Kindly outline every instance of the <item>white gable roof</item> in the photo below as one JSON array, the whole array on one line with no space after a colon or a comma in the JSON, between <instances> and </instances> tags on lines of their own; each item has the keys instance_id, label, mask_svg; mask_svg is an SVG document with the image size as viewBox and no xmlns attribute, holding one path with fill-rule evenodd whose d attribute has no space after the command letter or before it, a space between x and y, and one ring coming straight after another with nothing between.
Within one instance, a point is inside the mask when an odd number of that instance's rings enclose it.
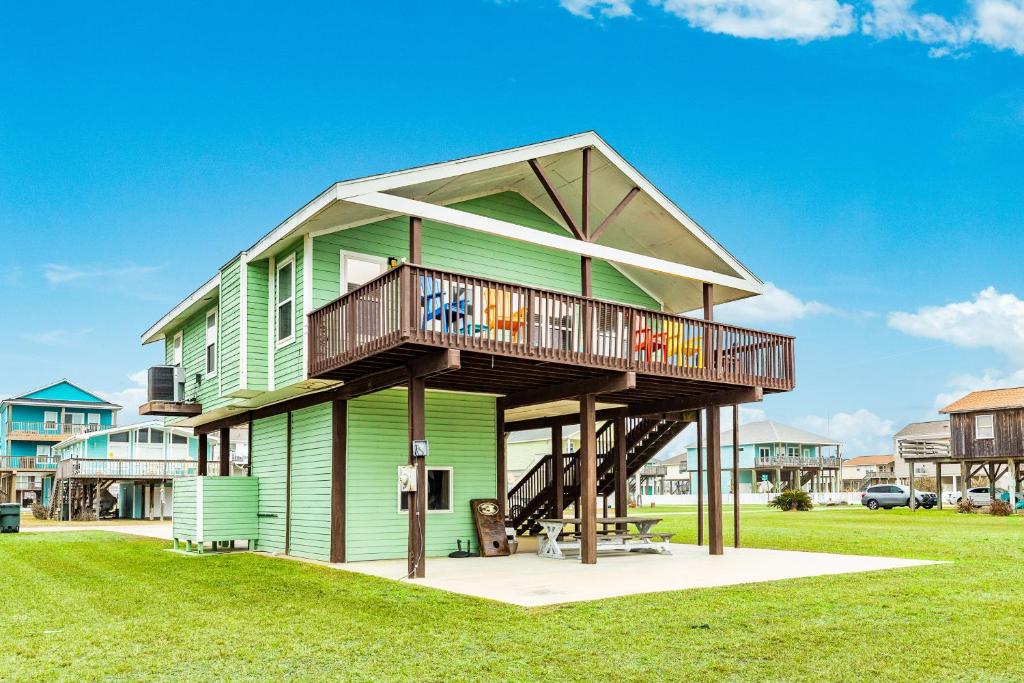
<instances>
[{"instance_id":1,"label":"white gable roof","mask_svg":"<svg viewBox=\"0 0 1024 683\"><path fill-rule=\"evenodd\" d=\"M816 434L774 421L768 420L739 425L740 445L768 443L783 443L809 445L833 446L843 445L834 439ZM729 446L733 443L732 430L721 433L721 442L723 446ZM696 447L695 440L687 446L691 448Z\"/></svg>"}]
</instances>

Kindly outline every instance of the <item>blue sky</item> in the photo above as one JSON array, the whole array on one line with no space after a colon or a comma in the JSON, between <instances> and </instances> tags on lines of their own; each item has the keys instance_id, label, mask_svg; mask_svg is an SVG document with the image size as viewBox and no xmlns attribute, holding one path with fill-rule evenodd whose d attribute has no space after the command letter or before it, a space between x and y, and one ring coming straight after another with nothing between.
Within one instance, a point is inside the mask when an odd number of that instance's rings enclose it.
<instances>
[{"instance_id":1,"label":"blue sky","mask_svg":"<svg viewBox=\"0 0 1024 683\"><path fill-rule=\"evenodd\" d=\"M1019 255L1024 252L1024 4L1019 0L911 4L900 0L854 3L823 0L506 1L468 0L438 3L289 4L197 3L8 5L0 34L0 285L3 296L0 395L23 391L64 375L133 407L140 402L139 371L163 358L159 347L140 347L138 334L235 254L335 180L494 150L589 129L601 135L774 288L764 300L720 315L798 336L798 390L769 400L752 411L846 439L849 454L888 449L888 436L908 421L932 417L943 398L984 386L1024 382L1024 296Z\"/></svg>"}]
</instances>

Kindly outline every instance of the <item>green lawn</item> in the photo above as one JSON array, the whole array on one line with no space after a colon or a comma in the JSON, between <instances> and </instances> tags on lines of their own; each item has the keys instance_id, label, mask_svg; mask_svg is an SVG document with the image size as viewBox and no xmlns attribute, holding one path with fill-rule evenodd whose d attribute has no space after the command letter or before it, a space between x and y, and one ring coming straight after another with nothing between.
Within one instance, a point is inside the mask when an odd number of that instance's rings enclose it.
<instances>
[{"instance_id":1,"label":"green lawn","mask_svg":"<svg viewBox=\"0 0 1024 683\"><path fill-rule=\"evenodd\" d=\"M0 593L3 597L0 680L194 679L497 680L654 680L849 681L1021 680L1024 670L1024 519L925 511L844 509L790 513L744 508L744 540L750 546L954 560L948 565L629 597L584 604L528 610L289 561L245 554L196 558L165 552L165 543L100 532L0 535ZM694 510L660 508L634 512L662 514L683 542L694 538Z\"/></svg>"}]
</instances>

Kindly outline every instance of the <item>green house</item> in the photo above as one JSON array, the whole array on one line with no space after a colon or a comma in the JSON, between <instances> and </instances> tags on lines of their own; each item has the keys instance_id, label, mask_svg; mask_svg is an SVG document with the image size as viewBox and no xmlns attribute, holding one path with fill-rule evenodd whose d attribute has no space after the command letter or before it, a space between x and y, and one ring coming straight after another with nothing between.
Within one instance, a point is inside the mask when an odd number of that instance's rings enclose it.
<instances>
[{"instance_id":1,"label":"green house","mask_svg":"<svg viewBox=\"0 0 1024 683\"><path fill-rule=\"evenodd\" d=\"M208 533L183 526L174 533L187 542L250 540L254 549L335 563L407 556L411 573L422 576L428 558L452 552L458 540L476 536L469 500L495 498L508 526L529 534L543 516L560 516L573 503L582 516L582 561L594 562L597 496L625 496L625 481L695 417L694 409L754 401L794 386L793 338L714 322L714 305L758 295L763 283L593 132L589 132L527 146L334 184L238 254L142 335L143 344L163 342L165 365L183 368L180 401L150 401L140 411L220 438L225 457L231 427L248 426L252 476L256 531L223 525ZM505 451L508 433L546 429L557 446L509 489ZM229 515L216 486L206 486L198 511ZM578 447L561 436L579 426ZM414 472L415 491L400 491L410 474Z\"/></svg>"}]
</instances>

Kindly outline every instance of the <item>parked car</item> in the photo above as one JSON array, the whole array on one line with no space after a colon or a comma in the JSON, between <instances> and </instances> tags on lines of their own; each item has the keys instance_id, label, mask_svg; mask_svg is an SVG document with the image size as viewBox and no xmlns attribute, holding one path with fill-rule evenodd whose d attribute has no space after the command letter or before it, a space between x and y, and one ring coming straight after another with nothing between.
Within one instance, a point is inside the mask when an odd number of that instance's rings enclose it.
<instances>
[{"instance_id":1,"label":"parked car","mask_svg":"<svg viewBox=\"0 0 1024 683\"><path fill-rule=\"evenodd\" d=\"M911 497L909 487L891 484L870 486L862 492L861 504L869 509L874 510L881 508L888 509L901 506L909 506ZM930 509L937 504L936 494L930 492L914 491L914 506Z\"/></svg>"},{"instance_id":2,"label":"parked car","mask_svg":"<svg viewBox=\"0 0 1024 683\"><path fill-rule=\"evenodd\" d=\"M989 487L976 487L968 489L968 498L973 506L978 507L991 505L992 500ZM997 498L1008 500L1008 491L997 487L996 492ZM953 492L951 496L956 504L959 504L962 498L962 492Z\"/></svg>"}]
</instances>

